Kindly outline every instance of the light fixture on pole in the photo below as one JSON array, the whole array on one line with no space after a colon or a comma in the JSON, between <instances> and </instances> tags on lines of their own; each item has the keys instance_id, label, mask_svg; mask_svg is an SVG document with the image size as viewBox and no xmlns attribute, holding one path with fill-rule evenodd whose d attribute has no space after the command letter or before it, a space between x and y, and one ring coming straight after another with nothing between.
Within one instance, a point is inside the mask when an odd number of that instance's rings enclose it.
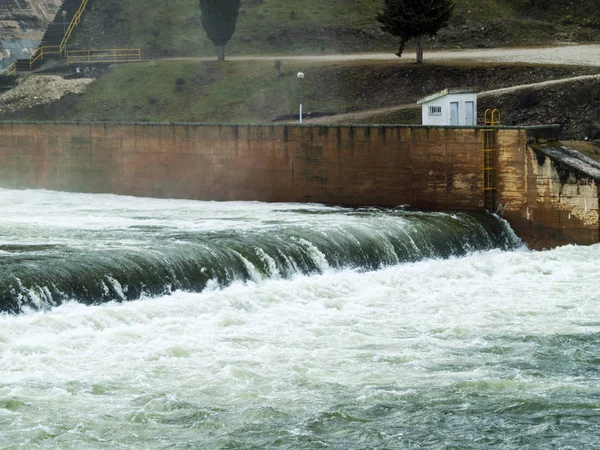
<instances>
[{"instance_id":1,"label":"light fixture on pole","mask_svg":"<svg viewBox=\"0 0 600 450\"><path fill-rule=\"evenodd\" d=\"M63 42L66 35L66 17L67 11L63 9L62 11L63 23ZM66 46L65 44L65 48L64 52L66 56Z\"/></svg>"},{"instance_id":2,"label":"light fixture on pole","mask_svg":"<svg viewBox=\"0 0 600 450\"><path fill-rule=\"evenodd\" d=\"M303 108L302 101L303 103L302 86L302 81L304 77L304 73L302 72L298 72L297 75L298 80L299 78L300 86L300 92L299 113L299 124L302 124Z\"/></svg>"}]
</instances>

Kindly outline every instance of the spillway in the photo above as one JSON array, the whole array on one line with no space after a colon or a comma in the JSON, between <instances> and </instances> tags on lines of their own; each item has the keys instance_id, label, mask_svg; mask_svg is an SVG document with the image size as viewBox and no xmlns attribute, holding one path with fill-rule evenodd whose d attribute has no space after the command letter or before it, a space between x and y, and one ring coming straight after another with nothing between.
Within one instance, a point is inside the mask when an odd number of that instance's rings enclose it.
<instances>
[{"instance_id":1,"label":"spillway","mask_svg":"<svg viewBox=\"0 0 600 450\"><path fill-rule=\"evenodd\" d=\"M506 225L492 216L430 213L397 209L352 209L319 205L199 202L50 192L1 190L0 199L1 282L4 313L0 314L0 447L60 449L283 448L295 449L490 448L594 448L598 434L600 314L598 287L600 246L568 246L536 253L522 247Z\"/></svg>"},{"instance_id":2,"label":"spillway","mask_svg":"<svg viewBox=\"0 0 600 450\"><path fill-rule=\"evenodd\" d=\"M254 281L276 278L289 279L300 274L321 274L328 270L353 269L360 271L374 270L404 262L461 256L471 251L515 248L519 242L505 223L490 215L462 213L432 213L395 209L329 207L315 204L272 204L245 202L219 202L170 201L99 195L68 194L44 191L4 191L0 207L8 214L0 225L0 310L14 313L27 309L44 310L70 300L89 304L136 299L145 296L164 295L177 290L200 292L208 286L226 286L236 281Z\"/></svg>"}]
</instances>

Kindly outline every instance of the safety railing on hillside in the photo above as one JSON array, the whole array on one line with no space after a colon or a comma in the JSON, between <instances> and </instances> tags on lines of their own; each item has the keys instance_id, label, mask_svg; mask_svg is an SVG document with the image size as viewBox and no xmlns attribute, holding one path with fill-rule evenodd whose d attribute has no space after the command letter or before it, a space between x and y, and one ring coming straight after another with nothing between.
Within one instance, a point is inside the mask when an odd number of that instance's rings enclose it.
<instances>
[{"instance_id":1,"label":"safety railing on hillside","mask_svg":"<svg viewBox=\"0 0 600 450\"><path fill-rule=\"evenodd\" d=\"M31 70L35 63L39 60L44 60L46 56L53 55L59 55L61 54L59 46L42 46L44 47L39 47L31 54L29 66Z\"/></svg>"},{"instance_id":2,"label":"safety railing on hillside","mask_svg":"<svg viewBox=\"0 0 600 450\"><path fill-rule=\"evenodd\" d=\"M100 50L75 50L67 51L67 64L78 63L112 62L124 62L141 61L141 49L104 49Z\"/></svg>"},{"instance_id":3,"label":"safety railing on hillside","mask_svg":"<svg viewBox=\"0 0 600 450\"><path fill-rule=\"evenodd\" d=\"M14 63L12 63L0 72L0 76L8 76L15 75L16 73L16 64Z\"/></svg>"},{"instance_id":4,"label":"safety railing on hillside","mask_svg":"<svg viewBox=\"0 0 600 450\"><path fill-rule=\"evenodd\" d=\"M60 54L64 56L65 52L67 43L74 29L79 23L84 12L87 6L88 0L83 0L80 6L77 11L74 15L68 27L65 32L65 34L60 44Z\"/></svg>"}]
</instances>

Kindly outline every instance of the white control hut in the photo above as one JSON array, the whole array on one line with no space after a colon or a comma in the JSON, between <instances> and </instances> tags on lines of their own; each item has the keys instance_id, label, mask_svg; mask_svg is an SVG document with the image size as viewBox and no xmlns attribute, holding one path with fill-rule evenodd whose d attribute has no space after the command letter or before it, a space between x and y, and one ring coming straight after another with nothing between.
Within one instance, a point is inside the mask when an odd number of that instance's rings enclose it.
<instances>
[{"instance_id":1,"label":"white control hut","mask_svg":"<svg viewBox=\"0 0 600 450\"><path fill-rule=\"evenodd\" d=\"M475 126L477 123L477 95L474 90L460 89L446 89L421 99L416 102L422 106L422 124L434 126Z\"/></svg>"}]
</instances>

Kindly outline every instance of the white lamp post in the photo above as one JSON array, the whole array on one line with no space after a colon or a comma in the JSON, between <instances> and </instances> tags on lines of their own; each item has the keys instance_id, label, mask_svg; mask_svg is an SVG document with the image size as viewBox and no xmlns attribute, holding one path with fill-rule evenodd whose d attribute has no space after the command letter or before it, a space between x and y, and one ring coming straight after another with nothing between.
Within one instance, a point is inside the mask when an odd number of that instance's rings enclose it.
<instances>
[{"instance_id":1,"label":"white lamp post","mask_svg":"<svg viewBox=\"0 0 600 450\"><path fill-rule=\"evenodd\" d=\"M298 72L297 75L298 80L299 78L300 86L300 93L299 112L299 124L302 124L303 107L302 104L303 100L302 91L302 81L304 77L304 73L302 72Z\"/></svg>"},{"instance_id":2,"label":"white lamp post","mask_svg":"<svg viewBox=\"0 0 600 450\"><path fill-rule=\"evenodd\" d=\"M66 17L67 11L63 9L62 11L63 23L63 41L66 34ZM64 51L66 56L66 42L65 44L65 49Z\"/></svg>"}]
</instances>

